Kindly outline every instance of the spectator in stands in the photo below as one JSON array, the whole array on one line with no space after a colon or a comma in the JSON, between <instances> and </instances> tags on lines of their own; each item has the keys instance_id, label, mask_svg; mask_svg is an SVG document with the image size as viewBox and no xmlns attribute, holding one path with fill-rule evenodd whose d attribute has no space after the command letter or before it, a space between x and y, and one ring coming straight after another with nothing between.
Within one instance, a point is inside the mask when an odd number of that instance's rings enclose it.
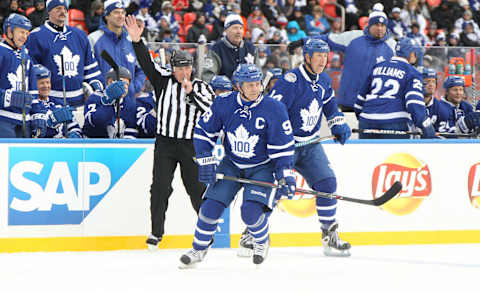
<instances>
[{"instance_id":1,"label":"spectator in stands","mask_svg":"<svg viewBox=\"0 0 480 293\"><path fill-rule=\"evenodd\" d=\"M436 39L438 34L437 30L437 26L436 22L433 21L429 23L426 36L427 39L426 46L434 46L436 42Z\"/></svg>"},{"instance_id":2,"label":"spectator in stands","mask_svg":"<svg viewBox=\"0 0 480 293\"><path fill-rule=\"evenodd\" d=\"M156 18L157 22L160 22L160 18L163 16L167 17L168 21L171 30L173 35L177 35L180 28L180 26L175 17L175 13L173 9L172 5L170 1L164 1L161 6L161 12L157 13Z\"/></svg>"},{"instance_id":3,"label":"spectator in stands","mask_svg":"<svg viewBox=\"0 0 480 293\"><path fill-rule=\"evenodd\" d=\"M32 12L27 16L30 20L33 28L37 27L41 25L45 22L48 17L47 10L46 12L45 5L45 1L43 0L35 0L34 4L35 10Z\"/></svg>"},{"instance_id":4,"label":"spectator in stands","mask_svg":"<svg viewBox=\"0 0 480 293\"><path fill-rule=\"evenodd\" d=\"M288 19L293 19L294 15L295 5L295 1L297 0L285 0L284 3L284 5L279 8L280 12L281 13Z\"/></svg>"},{"instance_id":5,"label":"spectator in stands","mask_svg":"<svg viewBox=\"0 0 480 293\"><path fill-rule=\"evenodd\" d=\"M323 34L329 31L330 31L330 26L327 20L324 16L324 13L323 8L318 5L315 5L312 11L312 15L306 15L305 18L307 33L310 35L316 35Z\"/></svg>"},{"instance_id":6,"label":"spectator in stands","mask_svg":"<svg viewBox=\"0 0 480 293\"><path fill-rule=\"evenodd\" d=\"M296 21L298 25L299 29L299 30L306 31L306 24L305 17L300 7L295 7L293 17L289 18L289 22L294 21Z\"/></svg>"},{"instance_id":7,"label":"spectator in stands","mask_svg":"<svg viewBox=\"0 0 480 293\"><path fill-rule=\"evenodd\" d=\"M256 50L253 44L250 42L243 40L243 29L244 31L243 21L239 14L231 14L226 17L224 27L225 31L225 35L213 45L209 51L205 60L205 66L202 77L203 80L208 82L216 75L225 75L229 78L231 78L234 70L242 63L255 63Z\"/></svg>"},{"instance_id":8,"label":"spectator in stands","mask_svg":"<svg viewBox=\"0 0 480 293\"><path fill-rule=\"evenodd\" d=\"M460 35L460 44L461 46L470 47L479 47L480 45L480 40L479 36L474 30L474 26L472 22L464 22L463 25L463 30Z\"/></svg>"},{"instance_id":9,"label":"spectator in stands","mask_svg":"<svg viewBox=\"0 0 480 293\"><path fill-rule=\"evenodd\" d=\"M218 18L215 17L215 19L213 25L212 31L210 35L210 39L213 40L218 40L222 35L224 31L224 23L227 15L227 11L226 10L222 10L219 14Z\"/></svg>"},{"instance_id":10,"label":"spectator in stands","mask_svg":"<svg viewBox=\"0 0 480 293\"><path fill-rule=\"evenodd\" d=\"M422 15L418 6L418 1L416 0L410 0L405 8L401 11L400 16L400 17L405 25L410 28L413 23L417 23L419 27L420 31L424 31L427 23L425 17Z\"/></svg>"},{"instance_id":11,"label":"spectator in stands","mask_svg":"<svg viewBox=\"0 0 480 293\"><path fill-rule=\"evenodd\" d=\"M263 14L259 6L254 6L253 9L252 13L247 19L247 24L248 30L253 31L253 29L257 27L261 29L265 32L268 31L268 30L270 26L268 21Z\"/></svg>"},{"instance_id":12,"label":"spectator in stands","mask_svg":"<svg viewBox=\"0 0 480 293\"><path fill-rule=\"evenodd\" d=\"M276 0L266 0L263 5L262 7L262 11L264 15L267 19L270 25L275 25L276 21L280 14L280 10Z\"/></svg>"},{"instance_id":13,"label":"spectator in stands","mask_svg":"<svg viewBox=\"0 0 480 293\"><path fill-rule=\"evenodd\" d=\"M277 20L276 25L281 34L282 41L287 42L288 40L288 34L287 30L288 20L286 16L281 15Z\"/></svg>"},{"instance_id":14,"label":"spectator in stands","mask_svg":"<svg viewBox=\"0 0 480 293\"><path fill-rule=\"evenodd\" d=\"M453 32L449 35L448 40L448 55L447 53L448 59L449 59L453 57L463 57L465 53L465 49L458 47L460 42L460 35L455 32Z\"/></svg>"},{"instance_id":15,"label":"spectator in stands","mask_svg":"<svg viewBox=\"0 0 480 293\"><path fill-rule=\"evenodd\" d=\"M457 1L452 2L447 0L442 0L441 4L433 9L431 14L432 20L437 23L439 29L444 29L449 32L454 27L454 23L456 19L460 18L463 12L460 6L455 2Z\"/></svg>"},{"instance_id":16,"label":"spectator in stands","mask_svg":"<svg viewBox=\"0 0 480 293\"><path fill-rule=\"evenodd\" d=\"M11 14L12 13L20 14L21 15L25 15L25 14L24 10L20 7L19 2L18 0L11 0L10 2L8 14L7 15Z\"/></svg>"},{"instance_id":17,"label":"spectator in stands","mask_svg":"<svg viewBox=\"0 0 480 293\"><path fill-rule=\"evenodd\" d=\"M139 9L135 15L138 17L139 15L143 19L144 19L145 24L145 28L149 31L158 31L158 26L156 22L153 17L149 14L149 9L152 3L152 0L140 0L139 5Z\"/></svg>"},{"instance_id":18,"label":"spectator in stands","mask_svg":"<svg viewBox=\"0 0 480 293\"><path fill-rule=\"evenodd\" d=\"M210 36L210 32L208 28L207 28L205 24L206 22L206 18L204 14L202 13L198 13L195 15L197 15L195 20L193 24L189 29L187 33L187 36L186 41L189 43L196 43L201 35L203 35L209 40L211 40Z\"/></svg>"},{"instance_id":19,"label":"spectator in stands","mask_svg":"<svg viewBox=\"0 0 480 293\"><path fill-rule=\"evenodd\" d=\"M430 20L431 18L430 12L431 10L430 6L427 1L428 0L419 0L418 3L418 11L423 15L426 20Z\"/></svg>"},{"instance_id":20,"label":"spectator in stands","mask_svg":"<svg viewBox=\"0 0 480 293\"><path fill-rule=\"evenodd\" d=\"M189 6L189 0L172 0L172 5L177 12L183 11L183 10L188 8Z\"/></svg>"},{"instance_id":21,"label":"spectator in stands","mask_svg":"<svg viewBox=\"0 0 480 293\"><path fill-rule=\"evenodd\" d=\"M341 33L343 32L342 27L342 20L339 16L332 21L331 30L332 33Z\"/></svg>"},{"instance_id":22,"label":"spectator in stands","mask_svg":"<svg viewBox=\"0 0 480 293\"><path fill-rule=\"evenodd\" d=\"M396 7L394 7L391 14L391 18L389 20L388 24L388 28L392 33L392 35L396 41L402 38L407 34L408 30L407 26L404 24L400 16L401 10L400 8Z\"/></svg>"},{"instance_id":23,"label":"spectator in stands","mask_svg":"<svg viewBox=\"0 0 480 293\"><path fill-rule=\"evenodd\" d=\"M421 30L420 32L419 26L417 23L413 23L411 26L411 32L408 33L407 36L408 37L415 40L416 42L422 46L422 47L426 45L427 41L428 41L427 38Z\"/></svg>"},{"instance_id":24,"label":"spectator in stands","mask_svg":"<svg viewBox=\"0 0 480 293\"><path fill-rule=\"evenodd\" d=\"M288 38L289 41L292 42L303 39L304 38L307 36L305 32L302 30L301 30L297 21L290 21L288 24L287 28Z\"/></svg>"},{"instance_id":25,"label":"spectator in stands","mask_svg":"<svg viewBox=\"0 0 480 293\"><path fill-rule=\"evenodd\" d=\"M91 9L90 13L86 13L86 23L87 29L89 33L96 31L99 28L104 11L104 6L102 1L100 0L94 0L96 1L92 2Z\"/></svg>"},{"instance_id":26,"label":"spectator in stands","mask_svg":"<svg viewBox=\"0 0 480 293\"><path fill-rule=\"evenodd\" d=\"M459 33L460 34L463 30L463 24L468 22L472 24L474 32L478 34L480 34L480 30L478 25L472 18L472 12L469 10L467 10L463 12L463 16L455 21L455 32Z\"/></svg>"}]
</instances>

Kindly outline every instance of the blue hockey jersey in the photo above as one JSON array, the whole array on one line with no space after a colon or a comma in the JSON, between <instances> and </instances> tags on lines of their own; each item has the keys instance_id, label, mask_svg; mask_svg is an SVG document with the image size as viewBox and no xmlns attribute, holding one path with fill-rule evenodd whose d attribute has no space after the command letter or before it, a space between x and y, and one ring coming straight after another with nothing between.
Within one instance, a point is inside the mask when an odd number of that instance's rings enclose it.
<instances>
[{"instance_id":1,"label":"blue hockey jersey","mask_svg":"<svg viewBox=\"0 0 480 293\"><path fill-rule=\"evenodd\" d=\"M302 142L310 140L318 136L321 124L322 113L325 114L327 121L337 116L344 116L338 109L334 92L331 86L331 81L329 76L325 73L317 74L315 80L311 80L303 64L298 67L286 73L278 80L270 93L271 97L282 102L286 105L291 123L293 127L293 133L295 141Z\"/></svg>"},{"instance_id":2,"label":"blue hockey jersey","mask_svg":"<svg viewBox=\"0 0 480 293\"><path fill-rule=\"evenodd\" d=\"M83 129L84 135L90 138L113 138L117 137L116 112L115 104L111 105L105 105L100 101L103 93L95 92L88 98L84 108L84 115L85 119ZM136 116L136 111L135 102L124 98L120 108L120 138L127 138L132 139L137 137L138 133L135 119L130 119Z\"/></svg>"},{"instance_id":3,"label":"blue hockey jersey","mask_svg":"<svg viewBox=\"0 0 480 293\"><path fill-rule=\"evenodd\" d=\"M40 114L50 115L53 109L63 107L63 103L60 103L57 99L47 98L42 100L37 98L32 103L31 115ZM66 138L66 133L64 127L64 123L61 123L54 127L47 127L45 138ZM82 135L82 131L78 123L75 119L75 116L73 116L73 121L67 124L67 127L69 135L75 132L77 134L81 137Z\"/></svg>"},{"instance_id":4,"label":"blue hockey jersey","mask_svg":"<svg viewBox=\"0 0 480 293\"><path fill-rule=\"evenodd\" d=\"M30 34L26 44L31 56L35 62L43 65L51 71L51 80L52 86L51 97L56 98L63 99L62 68L61 55L64 55L65 83L66 95L69 106L79 106L84 105L84 98L82 82L90 83L94 80L98 80L104 84L104 79L99 69L98 64L94 56L86 35L84 32L76 28L64 25L62 33L56 30L47 21L45 24L33 30Z\"/></svg>"},{"instance_id":5,"label":"blue hockey jersey","mask_svg":"<svg viewBox=\"0 0 480 293\"><path fill-rule=\"evenodd\" d=\"M447 109L448 109L448 119L449 123L453 129L451 132L455 132L455 129L457 133L462 131L460 129L456 129L457 126L456 125L459 119L463 117L467 114L473 112L473 106L469 103L465 101L461 101L459 105L458 106L446 100L444 96L440 101L441 104Z\"/></svg>"},{"instance_id":6,"label":"blue hockey jersey","mask_svg":"<svg viewBox=\"0 0 480 293\"><path fill-rule=\"evenodd\" d=\"M34 93L37 88L35 76L32 69L33 64L31 59L28 54L28 50L20 51L22 50L15 50L5 42L0 42L0 91L4 92L4 91L9 89L14 90L22 90L22 56L25 56L25 88L27 92ZM8 106L6 108L2 100L0 106L0 121L11 123L18 125L22 125L22 111ZM27 112L26 120L28 121L30 117Z\"/></svg>"},{"instance_id":7,"label":"blue hockey jersey","mask_svg":"<svg viewBox=\"0 0 480 293\"><path fill-rule=\"evenodd\" d=\"M419 72L403 58L397 57L393 57L391 60L377 64L373 69L367 79L366 86L360 91L355 104L355 111L360 121L371 123L397 123L401 124L406 123L408 124L411 119L416 127L421 127L427 116L423 94L423 78Z\"/></svg>"},{"instance_id":8,"label":"blue hockey jersey","mask_svg":"<svg viewBox=\"0 0 480 293\"><path fill-rule=\"evenodd\" d=\"M377 63L389 60L394 56L394 50L396 42L391 38L388 31L384 38L380 39L376 39L371 36L368 31L368 26L363 31L359 30L349 31L339 34L330 33L326 35L322 35L317 37L327 42L332 51L339 51L344 53L344 66L337 95L338 103L345 106L353 107L359 90L362 88L367 81L367 77L371 72L373 68Z\"/></svg>"},{"instance_id":9,"label":"blue hockey jersey","mask_svg":"<svg viewBox=\"0 0 480 293\"><path fill-rule=\"evenodd\" d=\"M136 114L137 122L138 138L151 138L155 137L157 122L155 109L156 109L155 97L154 92L145 93L141 92L139 96L136 97Z\"/></svg>"},{"instance_id":10,"label":"blue hockey jersey","mask_svg":"<svg viewBox=\"0 0 480 293\"><path fill-rule=\"evenodd\" d=\"M109 64L101 57L101 52L104 50L109 53L119 66L122 66L128 69L132 76L132 80L129 85L128 96L132 98L135 97L135 94L140 92L145 81L145 75L137 63L137 59L130 39L127 32L123 30L121 36L117 37L116 33L109 30L106 25L101 25L99 29L88 36L88 39L93 50L103 77L111 68Z\"/></svg>"},{"instance_id":11,"label":"blue hockey jersey","mask_svg":"<svg viewBox=\"0 0 480 293\"><path fill-rule=\"evenodd\" d=\"M194 146L197 154L211 152L222 130L226 133L223 145L225 149L225 155L239 168L243 169L258 166L272 161L275 170L291 169L293 165L294 145L291 126L285 106L269 97L261 96L253 103L242 100L238 92L233 92L217 96L209 110L202 115L194 130Z\"/></svg>"}]
</instances>

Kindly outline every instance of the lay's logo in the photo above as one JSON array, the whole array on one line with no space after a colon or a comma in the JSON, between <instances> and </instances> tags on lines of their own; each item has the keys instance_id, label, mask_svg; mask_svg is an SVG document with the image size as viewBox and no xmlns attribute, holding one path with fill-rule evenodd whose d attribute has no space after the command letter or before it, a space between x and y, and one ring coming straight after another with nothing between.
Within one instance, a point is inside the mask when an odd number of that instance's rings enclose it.
<instances>
[{"instance_id":1,"label":"lay's logo","mask_svg":"<svg viewBox=\"0 0 480 293\"><path fill-rule=\"evenodd\" d=\"M431 194L432 187L430 171L427 164L419 160L413 156L407 153L398 153L387 157L383 163L377 166L374 170L372 178L372 191L375 199L377 198L392 186L395 181L400 181L404 187L397 198L391 200L382 206L383 209L395 215L406 215L411 213L418 208L425 198Z\"/></svg>"},{"instance_id":2,"label":"lay's logo","mask_svg":"<svg viewBox=\"0 0 480 293\"><path fill-rule=\"evenodd\" d=\"M468 190L471 204L476 208L480 208L480 162L476 164L475 164L470 168L468 176Z\"/></svg>"}]
</instances>

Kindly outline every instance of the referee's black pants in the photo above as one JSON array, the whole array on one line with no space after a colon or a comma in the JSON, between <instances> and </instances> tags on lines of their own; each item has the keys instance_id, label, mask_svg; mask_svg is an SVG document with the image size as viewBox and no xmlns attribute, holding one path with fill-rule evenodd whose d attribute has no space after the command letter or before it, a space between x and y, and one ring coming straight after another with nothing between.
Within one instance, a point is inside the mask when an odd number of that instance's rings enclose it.
<instances>
[{"instance_id":1,"label":"referee's black pants","mask_svg":"<svg viewBox=\"0 0 480 293\"><path fill-rule=\"evenodd\" d=\"M198 181L198 168L192 159L195 155L194 151L193 140L169 138L157 135L155 142L154 154L153 177L150 193L151 194L150 203L152 230L152 234L157 237L162 237L164 233L165 214L168 207L168 200L173 191L171 185L178 162L180 164L182 181L189 196L193 207L197 214L202 203L202 197L206 188L205 184Z\"/></svg>"}]
</instances>

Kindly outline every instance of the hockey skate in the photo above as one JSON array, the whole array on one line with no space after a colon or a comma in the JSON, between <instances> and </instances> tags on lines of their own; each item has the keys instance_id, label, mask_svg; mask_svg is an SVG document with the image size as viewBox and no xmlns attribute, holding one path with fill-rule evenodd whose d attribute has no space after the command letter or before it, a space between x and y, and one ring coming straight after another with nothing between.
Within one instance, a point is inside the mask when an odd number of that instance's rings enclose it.
<instances>
[{"instance_id":1,"label":"hockey skate","mask_svg":"<svg viewBox=\"0 0 480 293\"><path fill-rule=\"evenodd\" d=\"M239 243L239 247L237 251L237 256L240 257L252 257L253 254L254 242L253 238L248 231L247 227L244 232L242 234Z\"/></svg>"},{"instance_id":2,"label":"hockey skate","mask_svg":"<svg viewBox=\"0 0 480 293\"><path fill-rule=\"evenodd\" d=\"M180 261L181 262L180 267L181 268L185 269L186 268L192 268L196 266L196 264L202 261L206 255L209 247L205 248L207 249L201 250L197 250L192 248L191 250L181 256Z\"/></svg>"},{"instance_id":3,"label":"hockey skate","mask_svg":"<svg viewBox=\"0 0 480 293\"><path fill-rule=\"evenodd\" d=\"M158 243L160 243L162 238L161 237L157 237L152 234L150 234L147 239L146 242L147 245L149 250L151 251L155 251L158 250Z\"/></svg>"},{"instance_id":4,"label":"hockey skate","mask_svg":"<svg viewBox=\"0 0 480 293\"><path fill-rule=\"evenodd\" d=\"M259 244L254 242L253 245L253 263L258 266L259 265L263 263L263 262L266 258L268 254L269 246L269 238L265 243Z\"/></svg>"},{"instance_id":5,"label":"hockey skate","mask_svg":"<svg viewBox=\"0 0 480 293\"><path fill-rule=\"evenodd\" d=\"M322 244L324 251L324 255L329 256L346 257L350 256L350 249L351 245L347 242L340 239L337 231L338 227L338 223L334 222L326 229L322 228Z\"/></svg>"}]
</instances>

